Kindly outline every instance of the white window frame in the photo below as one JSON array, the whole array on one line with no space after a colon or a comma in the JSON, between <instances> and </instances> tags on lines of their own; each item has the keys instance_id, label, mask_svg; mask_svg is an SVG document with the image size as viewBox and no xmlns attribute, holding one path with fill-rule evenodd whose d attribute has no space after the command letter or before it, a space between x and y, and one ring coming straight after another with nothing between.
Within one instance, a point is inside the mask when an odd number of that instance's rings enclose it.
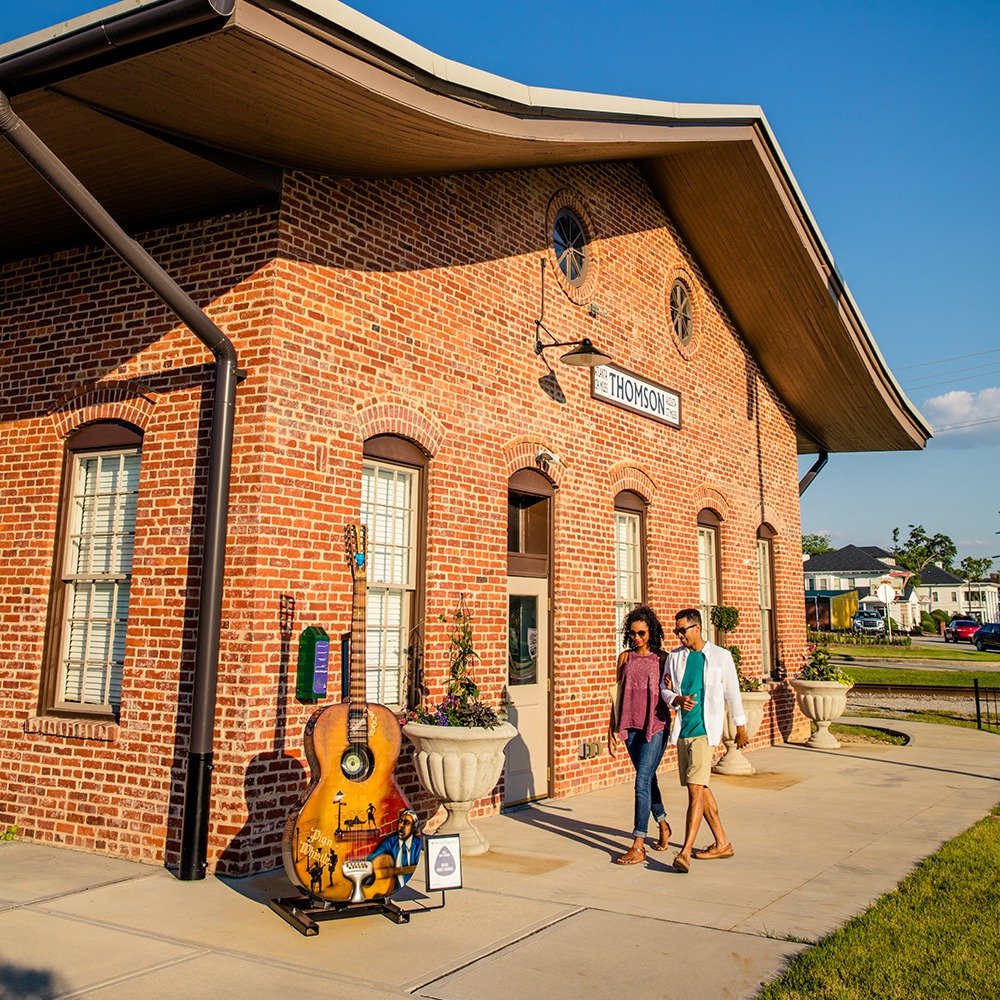
<instances>
[{"instance_id":1,"label":"white window frame","mask_svg":"<svg viewBox=\"0 0 1000 1000\"><path fill-rule=\"evenodd\" d=\"M718 554L719 530L713 526L698 524L698 533L699 607L703 618L702 629L703 636L716 643L716 630L711 621L711 609L719 603L720 584L718 568L719 564Z\"/></svg>"},{"instance_id":2,"label":"white window frame","mask_svg":"<svg viewBox=\"0 0 1000 1000\"><path fill-rule=\"evenodd\" d=\"M117 711L120 707L129 611L139 477L141 469L141 447L72 452L70 512L61 579L63 589L58 676L53 707L60 711L103 714ZM133 482L124 489L101 490L101 469L117 462L119 483L128 459L135 457ZM86 493L84 486L88 463L97 462L97 489ZM108 510L107 523L98 527L94 522L103 507ZM76 698L69 698L71 684L75 688Z\"/></svg>"},{"instance_id":3,"label":"white window frame","mask_svg":"<svg viewBox=\"0 0 1000 1000\"><path fill-rule=\"evenodd\" d=\"M760 624L762 671L765 677L774 675L776 664L776 652L773 641L774 635L773 621L774 611L773 562L773 544L770 538L757 537L758 600L760 617Z\"/></svg>"},{"instance_id":4,"label":"white window frame","mask_svg":"<svg viewBox=\"0 0 1000 1000\"><path fill-rule=\"evenodd\" d=\"M421 469L380 459L364 457L362 472L361 518L368 528L366 661L366 696L369 701L398 708L406 704L410 645L417 584L420 521ZM380 476L402 485L403 503L381 503L371 490Z\"/></svg>"},{"instance_id":5,"label":"white window frame","mask_svg":"<svg viewBox=\"0 0 1000 1000\"><path fill-rule=\"evenodd\" d=\"M615 621L616 635L621 636L625 619L629 612L643 603L643 575L644 547L642 515L635 511L616 509L614 513L615 585Z\"/></svg>"}]
</instances>

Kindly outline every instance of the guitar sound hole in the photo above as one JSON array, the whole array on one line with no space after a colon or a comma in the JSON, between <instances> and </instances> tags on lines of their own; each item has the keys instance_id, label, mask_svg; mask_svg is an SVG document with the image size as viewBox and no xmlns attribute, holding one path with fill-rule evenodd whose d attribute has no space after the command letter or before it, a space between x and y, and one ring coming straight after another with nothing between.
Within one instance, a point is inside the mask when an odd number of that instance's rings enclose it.
<instances>
[{"instance_id":1,"label":"guitar sound hole","mask_svg":"<svg viewBox=\"0 0 1000 1000\"><path fill-rule=\"evenodd\" d=\"M366 748L348 747L344 752L341 759L341 766L342 772L350 781L361 781L368 777L372 770L373 764L370 752Z\"/></svg>"}]
</instances>

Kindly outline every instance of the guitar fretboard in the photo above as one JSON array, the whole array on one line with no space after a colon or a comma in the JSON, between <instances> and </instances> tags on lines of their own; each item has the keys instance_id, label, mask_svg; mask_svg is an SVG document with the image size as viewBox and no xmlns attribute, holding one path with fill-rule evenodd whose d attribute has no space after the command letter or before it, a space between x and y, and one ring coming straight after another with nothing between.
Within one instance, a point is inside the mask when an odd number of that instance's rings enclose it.
<instances>
[{"instance_id":1,"label":"guitar fretboard","mask_svg":"<svg viewBox=\"0 0 1000 1000\"><path fill-rule=\"evenodd\" d=\"M366 631L367 627L366 612L367 589L366 580L366 532L361 528L358 553L354 557L353 570L352 621L350 656L348 738L350 743L368 744L368 723L366 681Z\"/></svg>"}]
</instances>

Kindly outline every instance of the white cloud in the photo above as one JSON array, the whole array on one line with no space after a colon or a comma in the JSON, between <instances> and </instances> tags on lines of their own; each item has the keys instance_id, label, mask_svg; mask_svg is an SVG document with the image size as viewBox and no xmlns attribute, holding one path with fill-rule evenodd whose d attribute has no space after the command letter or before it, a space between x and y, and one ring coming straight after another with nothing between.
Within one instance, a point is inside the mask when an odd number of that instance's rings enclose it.
<instances>
[{"instance_id":1,"label":"white cloud","mask_svg":"<svg viewBox=\"0 0 1000 1000\"><path fill-rule=\"evenodd\" d=\"M968 448L1000 444L1000 387L989 387L976 392L956 390L926 400L920 408L935 429L935 436L942 446L954 448Z\"/></svg>"}]
</instances>

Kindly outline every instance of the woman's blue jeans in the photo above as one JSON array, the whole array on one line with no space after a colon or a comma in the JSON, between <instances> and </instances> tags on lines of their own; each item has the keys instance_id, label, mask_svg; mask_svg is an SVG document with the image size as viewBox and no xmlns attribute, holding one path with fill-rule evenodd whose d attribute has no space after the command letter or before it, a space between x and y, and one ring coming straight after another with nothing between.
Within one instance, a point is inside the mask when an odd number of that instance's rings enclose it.
<instances>
[{"instance_id":1,"label":"woman's blue jeans","mask_svg":"<svg viewBox=\"0 0 1000 1000\"><path fill-rule=\"evenodd\" d=\"M665 744L665 730L656 733L647 741L643 730L627 729L625 743L630 757L636 770L635 789L635 807L633 837L646 837L650 813L657 823L666 816L657 780L656 772L664 754Z\"/></svg>"}]
</instances>

